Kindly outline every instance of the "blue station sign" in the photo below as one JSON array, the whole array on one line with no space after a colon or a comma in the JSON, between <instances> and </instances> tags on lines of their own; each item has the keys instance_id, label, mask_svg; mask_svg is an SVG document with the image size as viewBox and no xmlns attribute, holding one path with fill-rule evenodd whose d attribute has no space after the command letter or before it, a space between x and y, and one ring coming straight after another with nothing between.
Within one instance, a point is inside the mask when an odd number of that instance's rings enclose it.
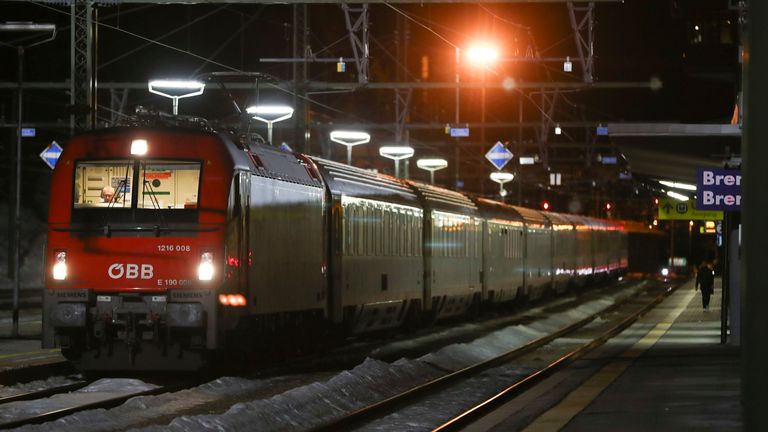
<instances>
[{"instance_id":1,"label":"blue station sign","mask_svg":"<svg viewBox=\"0 0 768 432\"><path fill-rule=\"evenodd\" d=\"M513 153L506 148L506 146L499 141L485 154L486 159L490 161L494 166L497 170L501 170L513 157Z\"/></svg>"},{"instance_id":2,"label":"blue station sign","mask_svg":"<svg viewBox=\"0 0 768 432\"><path fill-rule=\"evenodd\" d=\"M63 150L57 142L53 141L50 145L43 150L40 154L41 159L53 170Z\"/></svg>"},{"instance_id":3,"label":"blue station sign","mask_svg":"<svg viewBox=\"0 0 768 432\"><path fill-rule=\"evenodd\" d=\"M457 128L451 127L450 130L450 136L453 137L469 137L470 133L470 129L467 127L461 128L455 127Z\"/></svg>"},{"instance_id":4,"label":"blue station sign","mask_svg":"<svg viewBox=\"0 0 768 432\"><path fill-rule=\"evenodd\" d=\"M741 201L741 174L740 170L717 169L697 169L697 192L696 209L703 210L740 211Z\"/></svg>"}]
</instances>

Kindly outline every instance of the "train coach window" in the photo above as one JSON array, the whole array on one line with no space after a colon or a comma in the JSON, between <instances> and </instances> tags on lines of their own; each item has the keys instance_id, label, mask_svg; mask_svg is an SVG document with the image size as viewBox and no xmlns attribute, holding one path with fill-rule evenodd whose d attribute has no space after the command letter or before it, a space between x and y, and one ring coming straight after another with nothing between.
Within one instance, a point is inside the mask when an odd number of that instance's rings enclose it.
<instances>
[{"instance_id":1,"label":"train coach window","mask_svg":"<svg viewBox=\"0 0 768 432\"><path fill-rule=\"evenodd\" d=\"M75 209L98 207L131 207L131 188L133 180L133 165L131 160L120 160L80 161L75 164L75 176L73 194L73 205Z\"/></svg>"},{"instance_id":2,"label":"train coach window","mask_svg":"<svg viewBox=\"0 0 768 432\"><path fill-rule=\"evenodd\" d=\"M194 209L198 207L198 197L200 177L200 163L183 161L150 161L142 163L139 175L139 181L142 186L139 190L137 208L166 209Z\"/></svg>"}]
</instances>

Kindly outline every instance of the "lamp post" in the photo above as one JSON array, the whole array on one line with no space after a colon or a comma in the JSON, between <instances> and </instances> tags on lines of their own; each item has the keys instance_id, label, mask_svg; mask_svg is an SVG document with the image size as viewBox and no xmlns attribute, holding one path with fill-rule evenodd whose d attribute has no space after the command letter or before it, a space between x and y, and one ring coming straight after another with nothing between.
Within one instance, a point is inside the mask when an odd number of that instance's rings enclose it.
<instances>
[{"instance_id":1,"label":"lamp post","mask_svg":"<svg viewBox=\"0 0 768 432\"><path fill-rule=\"evenodd\" d=\"M470 48L468 52L469 63L471 66L481 68L481 100L480 137L479 141L482 145L486 141L485 132L486 104L486 88L485 88L487 69L498 61L498 51L495 46L487 42L482 42Z\"/></svg>"},{"instance_id":2,"label":"lamp post","mask_svg":"<svg viewBox=\"0 0 768 432\"><path fill-rule=\"evenodd\" d=\"M358 131L346 131L340 130L338 131L332 131L330 134L331 141L341 144L347 147L347 164L351 166L352 147L358 145L369 143L371 138L369 133Z\"/></svg>"},{"instance_id":3,"label":"lamp post","mask_svg":"<svg viewBox=\"0 0 768 432\"><path fill-rule=\"evenodd\" d=\"M5 32L29 36L39 35L45 38L25 44L30 38L21 38L16 42L6 44L16 48L18 59L18 82L17 115L16 148L11 153L11 158L15 164L15 178L11 191L14 203L13 217L9 219L9 230L12 251L9 268L13 273L14 284L13 295L12 337L18 336L19 316L20 270L20 233L21 227L20 208L21 186L21 152L23 104L24 53L26 49L51 41L56 37L56 24L40 24L29 22L8 22L0 25L0 32Z\"/></svg>"},{"instance_id":4,"label":"lamp post","mask_svg":"<svg viewBox=\"0 0 768 432\"><path fill-rule=\"evenodd\" d=\"M192 97L202 94L206 84L197 81L181 80L153 80L148 83L148 89L150 93L157 94L166 97L171 98L173 102L173 115L178 115L178 100L182 98Z\"/></svg>"},{"instance_id":5,"label":"lamp post","mask_svg":"<svg viewBox=\"0 0 768 432\"><path fill-rule=\"evenodd\" d=\"M481 130L480 141L481 143L485 141L485 106L486 92L485 85L487 69L498 60L498 53L497 49L489 44L480 44L469 49L468 54L471 65L482 69L482 80L483 85L481 89Z\"/></svg>"},{"instance_id":6,"label":"lamp post","mask_svg":"<svg viewBox=\"0 0 768 432\"><path fill-rule=\"evenodd\" d=\"M455 49L455 81L456 85L455 94L455 123L457 128L460 120L460 67L461 51L458 45ZM454 161L455 165L454 170L454 188L458 188L460 160L459 139L458 136L455 140L454 150L455 154Z\"/></svg>"},{"instance_id":7,"label":"lamp post","mask_svg":"<svg viewBox=\"0 0 768 432\"><path fill-rule=\"evenodd\" d=\"M479 43L467 49L467 57L469 65L483 67L483 84L485 81L485 73L488 67L493 64L498 60L498 51L492 44L486 43ZM460 83L461 49L458 47L455 48L455 121L457 128L460 121ZM481 90L481 129L480 142L485 142L485 100L486 92L484 85ZM455 163L454 172L456 187L458 187L460 162L460 152L457 138L455 142Z\"/></svg>"},{"instance_id":8,"label":"lamp post","mask_svg":"<svg viewBox=\"0 0 768 432\"><path fill-rule=\"evenodd\" d=\"M448 166L448 162L444 159L434 158L425 158L417 160L417 167L426 170L430 172L430 183L434 185L434 172L438 170L446 168Z\"/></svg>"},{"instance_id":9,"label":"lamp post","mask_svg":"<svg viewBox=\"0 0 768 432\"><path fill-rule=\"evenodd\" d=\"M507 191L505 190L503 185L508 182L514 180L514 174L506 172L494 172L490 174L490 179L495 182L499 183L500 187L499 195L503 198L507 195Z\"/></svg>"},{"instance_id":10,"label":"lamp post","mask_svg":"<svg viewBox=\"0 0 768 432\"><path fill-rule=\"evenodd\" d=\"M412 157L414 153L414 149L409 146L381 146L378 153L382 156L393 160L395 165L395 177L399 178L399 160L406 159Z\"/></svg>"},{"instance_id":11,"label":"lamp post","mask_svg":"<svg viewBox=\"0 0 768 432\"><path fill-rule=\"evenodd\" d=\"M292 117L294 110L292 107L284 105L257 105L257 106L246 107L246 112L253 115L254 119L267 123L268 127L268 143L272 146L272 137L273 125L274 123L288 119Z\"/></svg>"}]
</instances>

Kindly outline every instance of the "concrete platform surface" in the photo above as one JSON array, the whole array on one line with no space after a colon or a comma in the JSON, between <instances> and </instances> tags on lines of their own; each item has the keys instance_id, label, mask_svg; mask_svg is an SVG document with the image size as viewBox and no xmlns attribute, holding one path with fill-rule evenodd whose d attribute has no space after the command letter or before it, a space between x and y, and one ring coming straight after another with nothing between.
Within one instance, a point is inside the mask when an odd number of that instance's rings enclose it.
<instances>
[{"instance_id":1,"label":"concrete platform surface","mask_svg":"<svg viewBox=\"0 0 768 432\"><path fill-rule=\"evenodd\" d=\"M653 310L614 339L546 379L538 385L462 430L467 431L566 431L570 432L621 431L742 431L740 356L738 348L720 344L720 281L717 279L709 310L703 311L700 292L694 290L692 280L685 283Z\"/></svg>"}]
</instances>

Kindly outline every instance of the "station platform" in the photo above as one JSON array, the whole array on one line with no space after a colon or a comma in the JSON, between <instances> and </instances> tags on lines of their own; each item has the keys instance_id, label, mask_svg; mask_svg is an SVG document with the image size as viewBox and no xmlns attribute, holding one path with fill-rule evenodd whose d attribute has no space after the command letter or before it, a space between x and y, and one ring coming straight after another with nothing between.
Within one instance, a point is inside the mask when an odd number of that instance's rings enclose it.
<instances>
[{"instance_id":1,"label":"station platform","mask_svg":"<svg viewBox=\"0 0 768 432\"><path fill-rule=\"evenodd\" d=\"M26 308L20 310L19 318L18 335L12 337L12 311L5 307L0 312L0 372L4 372L25 367L61 362L65 360L58 349L41 349L41 335L42 323L41 310L37 308Z\"/></svg>"},{"instance_id":2,"label":"station platform","mask_svg":"<svg viewBox=\"0 0 768 432\"><path fill-rule=\"evenodd\" d=\"M463 429L467 431L590 431L742 431L740 354L738 347L720 344L720 316L721 283L717 279L709 310L703 310L700 291L694 291L694 281L686 282L654 309L611 341L551 376L519 397Z\"/></svg>"}]
</instances>

